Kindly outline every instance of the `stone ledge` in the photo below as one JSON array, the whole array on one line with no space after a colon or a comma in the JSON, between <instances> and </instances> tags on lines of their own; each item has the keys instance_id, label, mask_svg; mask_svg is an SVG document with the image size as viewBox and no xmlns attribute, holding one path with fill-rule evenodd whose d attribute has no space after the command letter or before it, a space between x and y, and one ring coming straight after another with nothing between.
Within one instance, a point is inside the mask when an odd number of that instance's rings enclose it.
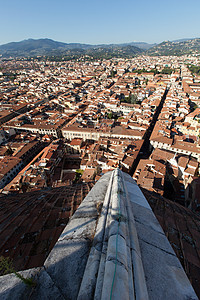
<instances>
[{"instance_id":1,"label":"stone ledge","mask_svg":"<svg viewBox=\"0 0 200 300\"><path fill-rule=\"evenodd\" d=\"M29 289L12 274L0 277L0 298L4 300L27 299L33 300L40 299L84 299L108 299L112 290L112 299L160 299L164 300L173 299L198 299L188 279L152 211L148 206L145 198L137 185L131 177L118 170L105 174L96 184L82 203L68 224L45 262L44 267L20 272L25 276L33 276L37 282L35 289ZM118 251L116 260L116 238L118 234ZM104 202L101 213L98 205ZM111 205L115 200L114 206Z\"/></svg>"}]
</instances>

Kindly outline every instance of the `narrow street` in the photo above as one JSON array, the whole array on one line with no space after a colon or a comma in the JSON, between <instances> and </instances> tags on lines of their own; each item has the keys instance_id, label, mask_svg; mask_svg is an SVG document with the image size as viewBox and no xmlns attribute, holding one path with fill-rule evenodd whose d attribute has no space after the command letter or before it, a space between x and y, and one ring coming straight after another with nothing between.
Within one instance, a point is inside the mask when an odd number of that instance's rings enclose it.
<instances>
[{"instance_id":1,"label":"narrow street","mask_svg":"<svg viewBox=\"0 0 200 300\"><path fill-rule=\"evenodd\" d=\"M148 159L152 151L150 145L150 137L153 131L155 125L158 119L158 117L162 109L167 95L169 91L169 90L168 86L165 91L164 95L163 95L159 105L156 110L151 123L144 136L144 142L139 155L139 159L137 164L135 164L134 168L131 169L130 174L132 177L134 173L141 158L142 159Z\"/></svg>"}]
</instances>

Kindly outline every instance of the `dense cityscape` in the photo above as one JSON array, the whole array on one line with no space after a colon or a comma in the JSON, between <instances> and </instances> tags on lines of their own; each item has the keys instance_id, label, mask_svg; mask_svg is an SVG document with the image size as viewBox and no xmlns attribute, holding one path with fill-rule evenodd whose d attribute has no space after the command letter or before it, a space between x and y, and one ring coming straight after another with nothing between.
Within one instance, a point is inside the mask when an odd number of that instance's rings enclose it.
<instances>
[{"instance_id":1,"label":"dense cityscape","mask_svg":"<svg viewBox=\"0 0 200 300\"><path fill-rule=\"evenodd\" d=\"M0 199L2 216L9 215L2 221L0 255L12 257L17 270L35 267L42 264L59 237L71 216L96 182L106 173L118 168L131 175L149 201L162 199L171 214L162 226L168 236L173 236L170 241L186 272L198 293L199 265L199 231L200 195L199 190L200 184L199 169L200 155L200 77L199 73L200 55L196 53L180 56L157 56L139 55L129 58L115 57L108 59L103 58L97 59L84 54L78 58L56 61L51 58L39 56L30 58L0 58L0 190ZM176 221L176 210L182 210L182 216L187 225L181 234L178 225L174 232L170 232L170 218ZM153 209L158 210L158 205L152 202ZM31 219L27 218L27 202ZM185 237L185 242L181 241L181 235ZM176 205L172 208L172 201ZM189 219L190 214L193 225ZM182 243L188 243L185 247ZM46 210L45 219L43 214Z\"/></svg>"},{"instance_id":2,"label":"dense cityscape","mask_svg":"<svg viewBox=\"0 0 200 300\"><path fill-rule=\"evenodd\" d=\"M0 300L189 300L200 300L200 32L200 1L193 0L143 1L121 0L83 1L38 1L1 1L0 36Z\"/></svg>"},{"instance_id":3,"label":"dense cityscape","mask_svg":"<svg viewBox=\"0 0 200 300\"><path fill-rule=\"evenodd\" d=\"M91 61L84 57L77 60L58 62L43 61L23 59L1 60L1 109L0 113L1 133L1 172L0 185L2 193L20 193L50 187L68 185L78 181L97 181L102 174L117 167L132 175L137 182L139 186L166 196L170 198L169 188L176 202L197 211L200 203L197 190L199 170L200 148L199 144L200 116L199 104L200 92L200 76L190 71L190 66L199 64L200 56L195 55L176 57L156 57L140 56L130 59L116 59Z\"/></svg>"}]
</instances>

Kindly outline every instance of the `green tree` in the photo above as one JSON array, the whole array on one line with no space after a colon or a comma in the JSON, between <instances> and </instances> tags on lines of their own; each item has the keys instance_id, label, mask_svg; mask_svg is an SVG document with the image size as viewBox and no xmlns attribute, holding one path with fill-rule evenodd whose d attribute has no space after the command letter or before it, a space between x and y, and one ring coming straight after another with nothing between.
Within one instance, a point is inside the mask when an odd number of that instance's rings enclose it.
<instances>
[{"instance_id":1,"label":"green tree","mask_svg":"<svg viewBox=\"0 0 200 300\"><path fill-rule=\"evenodd\" d=\"M113 113L111 112L110 111L107 115L108 119L113 119Z\"/></svg>"},{"instance_id":2,"label":"green tree","mask_svg":"<svg viewBox=\"0 0 200 300\"><path fill-rule=\"evenodd\" d=\"M173 73L173 69L169 68L170 67L166 67L162 69L164 70L161 71L162 74L166 74L171 75Z\"/></svg>"},{"instance_id":3,"label":"green tree","mask_svg":"<svg viewBox=\"0 0 200 300\"><path fill-rule=\"evenodd\" d=\"M200 75L200 66L190 65L188 65L188 69L192 72L191 73Z\"/></svg>"},{"instance_id":4,"label":"green tree","mask_svg":"<svg viewBox=\"0 0 200 300\"><path fill-rule=\"evenodd\" d=\"M138 98L137 94L130 94L129 99L130 97L130 103L132 104L136 104L138 100Z\"/></svg>"},{"instance_id":5,"label":"green tree","mask_svg":"<svg viewBox=\"0 0 200 300\"><path fill-rule=\"evenodd\" d=\"M111 70L110 77L111 75L111 78L115 77L115 76L117 73L117 71Z\"/></svg>"}]
</instances>

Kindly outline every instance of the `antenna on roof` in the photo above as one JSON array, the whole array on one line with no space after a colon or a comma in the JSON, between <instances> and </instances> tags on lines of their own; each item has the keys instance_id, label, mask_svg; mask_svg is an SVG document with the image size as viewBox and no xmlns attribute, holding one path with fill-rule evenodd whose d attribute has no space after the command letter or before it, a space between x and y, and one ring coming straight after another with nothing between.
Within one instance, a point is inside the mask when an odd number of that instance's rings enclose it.
<instances>
[{"instance_id":1,"label":"antenna on roof","mask_svg":"<svg viewBox=\"0 0 200 300\"><path fill-rule=\"evenodd\" d=\"M177 153L176 151L173 158L175 160Z\"/></svg>"},{"instance_id":2,"label":"antenna on roof","mask_svg":"<svg viewBox=\"0 0 200 300\"><path fill-rule=\"evenodd\" d=\"M121 160L120 161L119 159L117 168L122 169Z\"/></svg>"}]
</instances>

